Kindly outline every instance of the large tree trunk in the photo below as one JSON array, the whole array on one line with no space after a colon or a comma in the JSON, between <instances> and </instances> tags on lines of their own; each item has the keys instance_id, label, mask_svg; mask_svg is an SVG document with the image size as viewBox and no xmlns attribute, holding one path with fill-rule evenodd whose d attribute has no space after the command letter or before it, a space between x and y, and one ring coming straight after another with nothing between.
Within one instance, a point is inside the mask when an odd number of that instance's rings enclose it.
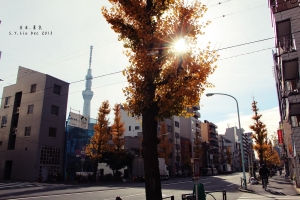
<instances>
[{"instance_id":1,"label":"large tree trunk","mask_svg":"<svg viewBox=\"0 0 300 200\"><path fill-rule=\"evenodd\" d=\"M161 186L160 175L158 161L158 156L157 147L158 143L157 132L157 127L158 123L155 119L157 112L157 106L153 105L146 109L142 117L143 142L142 146L143 150L144 163L145 175L145 180L146 200L162 200Z\"/></svg>"}]
</instances>

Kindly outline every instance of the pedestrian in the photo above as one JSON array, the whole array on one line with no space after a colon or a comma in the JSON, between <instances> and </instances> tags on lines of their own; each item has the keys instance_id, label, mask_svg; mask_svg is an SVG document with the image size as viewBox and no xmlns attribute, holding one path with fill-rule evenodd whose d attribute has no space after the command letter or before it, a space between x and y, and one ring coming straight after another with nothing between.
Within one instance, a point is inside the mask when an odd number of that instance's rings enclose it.
<instances>
[{"instance_id":1,"label":"pedestrian","mask_svg":"<svg viewBox=\"0 0 300 200\"><path fill-rule=\"evenodd\" d=\"M270 174L270 173L268 169L265 165L264 163L261 168L259 170L259 174L261 178L261 180L266 179L266 180L268 184L268 177Z\"/></svg>"},{"instance_id":2,"label":"pedestrian","mask_svg":"<svg viewBox=\"0 0 300 200\"><path fill-rule=\"evenodd\" d=\"M280 167L279 171L280 177L282 174L282 169Z\"/></svg>"},{"instance_id":3,"label":"pedestrian","mask_svg":"<svg viewBox=\"0 0 300 200\"><path fill-rule=\"evenodd\" d=\"M118 196L117 196L115 200L122 200L122 198Z\"/></svg>"}]
</instances>

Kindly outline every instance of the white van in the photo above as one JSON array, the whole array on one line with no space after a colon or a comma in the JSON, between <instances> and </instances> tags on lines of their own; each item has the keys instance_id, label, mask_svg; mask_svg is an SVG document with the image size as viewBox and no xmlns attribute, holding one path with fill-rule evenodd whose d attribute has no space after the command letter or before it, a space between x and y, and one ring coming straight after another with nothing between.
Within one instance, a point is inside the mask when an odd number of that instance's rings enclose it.
<instances>
[{"instance_id":1,"label":"white van","mask_svg":"<svg viewBox=\"0 0 300 200\"><path fill-rule=\"evenodd\" d=\"M213 175L217 175L218 173L217 169L216 168L212 168L212 173Z\"/></svg>"}]
</instances>

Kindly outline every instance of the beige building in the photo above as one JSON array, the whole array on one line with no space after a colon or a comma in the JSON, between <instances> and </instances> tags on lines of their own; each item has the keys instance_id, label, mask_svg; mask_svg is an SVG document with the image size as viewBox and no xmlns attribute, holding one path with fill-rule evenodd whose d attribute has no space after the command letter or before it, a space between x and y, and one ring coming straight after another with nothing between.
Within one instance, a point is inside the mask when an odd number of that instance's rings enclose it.
<instances>
[{"instance_id":1,"label":"beige building","mask_svg":"<svg viewBox=\"0 0 300 200\"><path fill-rule=\"evenodd\" d=\"M4 87L0 111L1 122L0 133L0 178L25 181L35 181L41 175L45 181L54 174L58 173L62 174L63 166L63 155L65 135L65 129L66 111L67 105L69 84L52 76L28 69L23 67L19 67L18 72L17 80L16 84L11 85Z\"/></svg>"},{"instance_id":2,"label":"beige building","mask_svg":"<svg viewBox=\"0 0 300 200\"><path fill-rule=\"evenodd\" d=\"M298 48L300 47L300 24L299 11L300 13L299 1L295 0L269 0L269 3L271 11L271 21L274 28L275 36L275 42L276 50L273 54L274 64L274 75L276 83L280 114L280 123L284 125L283 134L288 134L289 130L288 126L291 126L291 136L284 142L289 142L290 139L292 144L293 145L285 144L285 162L286 168L293 167L291 170L290 176L296 179L297 186L300 187L300 88L299 63L300 53ZM290 148L292 153L290 153Z\"/></svg>"},{"instance_id":3,"label":"beige building","mask_svg":"<svg viewBox=\"0 0 300 200\"><path fill-rule=\"evenodd\" d=\"M217 126L213 123L206 120L204 120L204 123L201 123L201 133L202 141L208 143L208 145L206 145L206 147L210 147L205 149L204 153L206 153L208 158L208 166L211 167L215 167L217 170L219 167L219 163L220 165L219 158L219 146Z\"/></svg>"}]
</instances>

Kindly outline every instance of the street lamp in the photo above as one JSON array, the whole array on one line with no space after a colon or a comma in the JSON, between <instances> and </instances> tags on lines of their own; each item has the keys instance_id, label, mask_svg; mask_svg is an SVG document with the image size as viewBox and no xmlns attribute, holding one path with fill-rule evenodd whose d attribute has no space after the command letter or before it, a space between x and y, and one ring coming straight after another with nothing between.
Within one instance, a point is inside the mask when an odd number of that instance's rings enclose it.
<instances>
[{"instance_id":1,"label":"street lamp","mask_svg":"<svg viewBox=\"0 0 300 200\"><path fill-rule=\"evenodd\" d=\"M222 93L207 93L206 96L209 97L215 95L223 95L228 96L232 98L236 101L237 109L238 118L239 128L239 133L241 141L240 144L242 160L243 177L244 181L245 189L247 189L246 180L245 168L244 157L244 153L242 135L240 120L239 109L238 102L236 98L230 95Z\"/></svg>"}]
</instances>

